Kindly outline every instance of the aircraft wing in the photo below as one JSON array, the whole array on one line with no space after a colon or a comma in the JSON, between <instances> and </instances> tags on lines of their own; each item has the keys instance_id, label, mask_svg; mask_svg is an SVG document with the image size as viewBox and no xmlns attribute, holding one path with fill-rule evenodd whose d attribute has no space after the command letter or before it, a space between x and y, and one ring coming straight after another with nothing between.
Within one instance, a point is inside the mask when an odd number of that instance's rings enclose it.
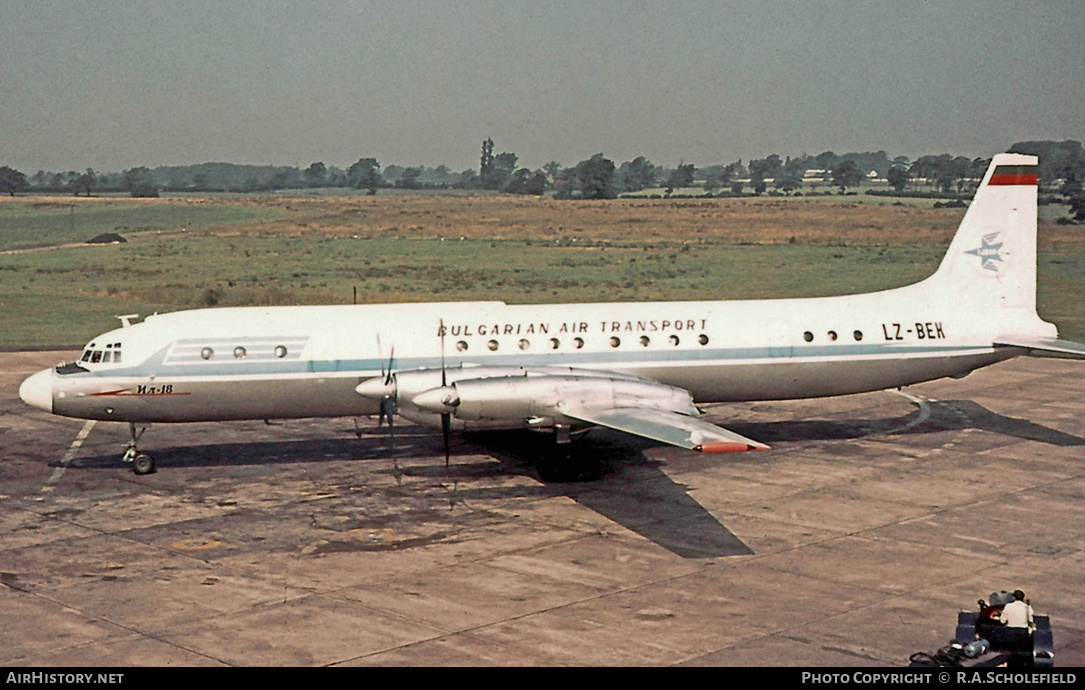
<instances>
[{"instance_id":1,"label":"aircraft wing","mask_svg":"<svg viewBox=\"0 0 1085 690\"><path fill-rule=\"evenodd\" d=\"M647 408L614 408L604 410L576 411L562 410L566 416L593 424L692 450L706 452L735 452L759 449L770 449L767 445L742 436L726 429L690 416L673 412Z\"/></svg>"},{"instance_id":2,"label":"aircraft wing","mask_svg":"<svg viewBox=\"0 0 1085 690\"><path fill-rule=\"evenodd\" d=\"M1009 338L1001 338L994 343L994 347L1018 347L1028 349L1031 356L1047 357L1069 359L1085 359L1085 344L1065 340L1049 338L1011 337Z\"/></svg>"}]
</instances>

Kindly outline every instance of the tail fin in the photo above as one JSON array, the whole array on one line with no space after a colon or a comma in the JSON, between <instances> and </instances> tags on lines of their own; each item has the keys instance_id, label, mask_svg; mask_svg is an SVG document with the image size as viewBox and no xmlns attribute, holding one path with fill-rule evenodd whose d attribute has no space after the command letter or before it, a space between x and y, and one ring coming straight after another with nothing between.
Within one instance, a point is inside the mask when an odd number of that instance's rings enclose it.
<instances>
[{"instance_id":1,"label":"tail fin","mask_svg":"<svg viewBox=\"0 0 1085 690\"><path fill-rule=\"evenodd\" d=\"M1038 159L1034 156L1013 154L999 154L994 157L954 238L938 269L930 280L955 298L960 297L1002 310L1024 311L1035 315L1036 307L1037 207Z\"/></svg>"},{"instance_id":2,"label":"tail fin","mask_svg":"<svg viewBox=\"0 0 1085 690\"><path fill-rule=\"evenodd\" d=\"M939 301L953 301L987 332L994 331L994 346L1025 348L1032 354L1060 357L1085 358L1085 345L1059 340L1056 325L1041 320L1036 310L1038 157L1018 154L999 154L994 157L938 269L924 284Z\"/></svg>"}]
</instances>

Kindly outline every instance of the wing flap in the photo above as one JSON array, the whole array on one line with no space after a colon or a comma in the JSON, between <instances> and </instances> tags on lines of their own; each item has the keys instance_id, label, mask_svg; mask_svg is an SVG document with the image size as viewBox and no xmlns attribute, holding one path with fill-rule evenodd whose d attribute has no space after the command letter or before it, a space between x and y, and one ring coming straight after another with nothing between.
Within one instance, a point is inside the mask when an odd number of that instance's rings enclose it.
<instances>
[{"instance_id":1,"label":"wing flap","mask_svg":"<svg viewBox=\"0 0 1085 690\"><path fill-rule=\"evenodd\" d=\"M1085 359L1085 344L1060 339L1050 338L1012 337L1008 338L1001 338L994 342L994 347L1014 347L1025 348L1029 350L1029 355L1034 356L1070 359Z\"/></svg>"},{"instance_id":2,"label":"wing flap","mask_svg":"<svg viewBox=\"0 0 1085 690\"><path fill-rule=\"evenodd\" d=\"M704 452L736 452L759 449L770 449L767 445L702 420L674 412L645 408L615 408L603 410L579 411L562 411L566 416L593 424L692 450Z\"/></svg>"}]
</instances>

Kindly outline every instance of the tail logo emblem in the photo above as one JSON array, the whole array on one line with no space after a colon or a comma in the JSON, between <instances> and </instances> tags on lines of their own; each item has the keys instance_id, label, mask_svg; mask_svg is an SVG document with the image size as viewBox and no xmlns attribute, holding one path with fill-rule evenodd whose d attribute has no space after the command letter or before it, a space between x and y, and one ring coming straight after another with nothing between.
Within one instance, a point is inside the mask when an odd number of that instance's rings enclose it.
<instances>
[{"instance_id":1,"label":"tail logo emblem","mask_svg":"<svg viewBox=\"0 0 1085 690\"><path fill-rule=\"evenodd\" d=\"M997 232L983 236L982 240L981 247L964 252L967 254L980 257L984 269L997 272L1002 264L1003 260L1001 254L1001 250L1003 243L997 241L1000 233Z\"/></svg>"}]
</instances>

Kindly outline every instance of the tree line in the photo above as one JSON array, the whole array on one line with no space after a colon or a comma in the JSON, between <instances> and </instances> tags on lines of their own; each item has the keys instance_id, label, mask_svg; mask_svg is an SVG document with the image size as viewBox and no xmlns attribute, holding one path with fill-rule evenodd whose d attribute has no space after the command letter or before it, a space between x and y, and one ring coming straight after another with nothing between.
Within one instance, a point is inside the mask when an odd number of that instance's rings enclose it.
<instances>
[{"instance_id":1,"label":"tree line","mask_svg":"<svg viewBox=\"0 0 1085 690\"><path fill-rule=\"evenodd\" d=\"M446 166L383 166L373 157L364 157L344 170L318 161L303 169L296 166L256 166L219 163L154 168L138 167L114 174L95 171L38 172L30 176L6 166L0 167L0 193L47 192L89 196L93 193L129 193L133 196L156 196L161 192L267 192L286 189L351 188L374 194L381 189L448 189L481 190L530 195L550 194L565 199L605 199L657 189L665 196L676 193L721 196L809 193L810 189L854 189L870 178L885 181L885 194L959 197L971 192L990 163L989 159L940 154L922 156L913 160L903 156L890 158L885 151L838 154L831 152L782 158L776 153L763 158L700 167L682 162L674 169L654 164L643 155L619 164L600 153L567 168L554 160L536 169L520 166L517 153L495 151L493 139L482 141L479 168L454 172ZM1010 150L1040 156L1040 184L1052 193L1064 195L1081 221L1085 219L1082 185L1085 180L1085 151L1079 141L1029 141L1015 143Z\"/></svg>"}]
</instances>

